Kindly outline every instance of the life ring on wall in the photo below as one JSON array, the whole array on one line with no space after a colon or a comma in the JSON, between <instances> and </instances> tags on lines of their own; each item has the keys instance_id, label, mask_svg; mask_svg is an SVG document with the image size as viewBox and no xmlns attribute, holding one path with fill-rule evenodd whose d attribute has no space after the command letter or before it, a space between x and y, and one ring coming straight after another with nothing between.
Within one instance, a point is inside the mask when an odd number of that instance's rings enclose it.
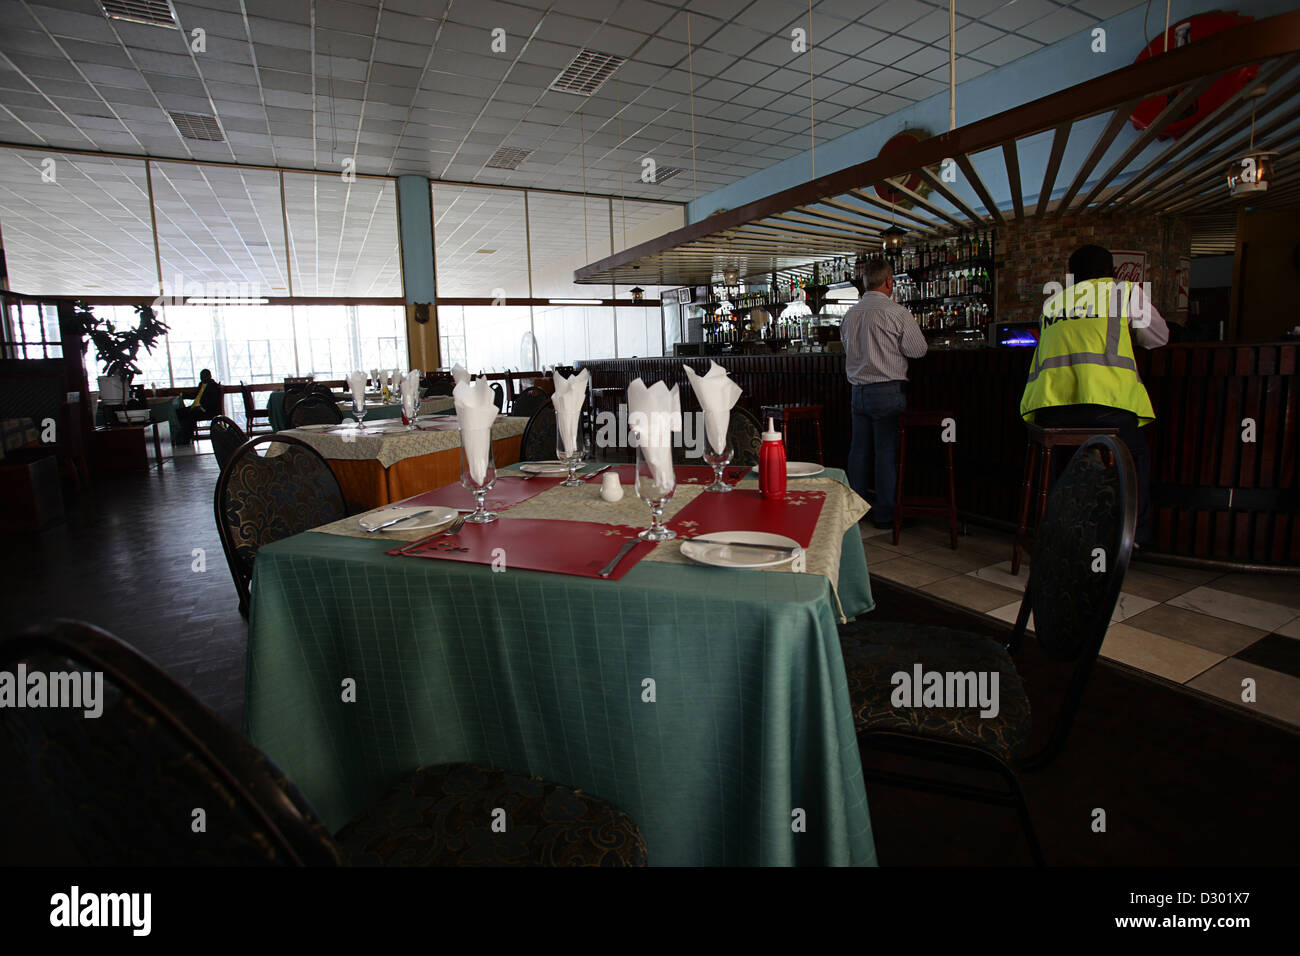
<instances>
[{"instance_id":1,"label":"life ring on wall","mask_svg":"<svg viewBox=\"0 0 1300 956\"><path fill-rule=\"evenodd\" d=\"M1186 111L1165 127L1157 139L1177 138L1220 106L1230 97L1255 79L1259 65L1250 65L1222 76L1187 107ZM1172 50L1204 39L1214 34L1252 22L1253 17L1234 12L1215 11L1192 16L1171 25L1168 31L1168 49ZM1180 91L1174 90L1168 94L1151 97L1141 102L1131 115L1131 121L1138 130L1146 130ZM1139 54L1134 63L1165 53L1165 33L1154 38Z\"/></svg>"},{"instance_id":2,"label":"life ring on wall","mask_svg":"<svg viewBox=\"0 0 1300 956\"><path fill-rule=\"evenodd\" d=\"M903 208L910 208L912 201L904 194L898 190L890 187L889 183L895 183L924 197L931 191L930 184L917 173L910 173L905 178L899 177L878 184L874 187L877 195L883 200L897 205ZM902 131L891 138L881 147L877 158L885 157L930 138L932 134L928 130L917 128Z\"/></svg>"}]
</instances>

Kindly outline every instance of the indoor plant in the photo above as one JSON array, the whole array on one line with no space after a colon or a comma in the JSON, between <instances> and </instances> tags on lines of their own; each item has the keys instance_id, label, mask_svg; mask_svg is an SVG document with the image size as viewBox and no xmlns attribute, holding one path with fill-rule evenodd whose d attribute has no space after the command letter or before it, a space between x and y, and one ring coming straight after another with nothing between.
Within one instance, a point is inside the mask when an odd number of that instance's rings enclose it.
<instances>
[{"instance_id":1,"label":"indoor plant","mask_svg":"<svg viewBox=\"0 0 1300 956\"><path fill-rule=\"evenodd\" d=\"M128 405L131 382L140 369L136 362L140 349L151 352L158 339L168 331L166 324L160 320L152 307L148 305L134 306L138 321L134 328L118 330L111 319L96 317L88 304L78 301L76 311L83 333L83 352L93 341L97 354L97 359L103 368L103 375L100 379L101 395L107 404L111 402L104 385L114 382L121 382L119 404Z\"/></svg>"}]
</instances>

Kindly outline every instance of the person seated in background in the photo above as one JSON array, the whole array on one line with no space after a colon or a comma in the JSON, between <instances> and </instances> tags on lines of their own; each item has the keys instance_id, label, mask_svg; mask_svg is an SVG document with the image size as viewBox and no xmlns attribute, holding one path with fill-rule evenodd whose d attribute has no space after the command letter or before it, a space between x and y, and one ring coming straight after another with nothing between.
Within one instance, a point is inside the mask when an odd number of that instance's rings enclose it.
<instances>
[{"instance_id":1,"label":"person seated in background","mask_svg":"<svg viewBox=\"0 0 1300 956\"><path fill-rule=\"evenodd\" d=\"M180 396L168 408L168 417L172 444L192 444L195 425L199 422L209 420L222 412L223 406L222 386L213 380L211 371L207 368L200 371L199 387L192 396ZM190 400L188 406L184 403L186 399Z\"/></svg>"}]
</instances>

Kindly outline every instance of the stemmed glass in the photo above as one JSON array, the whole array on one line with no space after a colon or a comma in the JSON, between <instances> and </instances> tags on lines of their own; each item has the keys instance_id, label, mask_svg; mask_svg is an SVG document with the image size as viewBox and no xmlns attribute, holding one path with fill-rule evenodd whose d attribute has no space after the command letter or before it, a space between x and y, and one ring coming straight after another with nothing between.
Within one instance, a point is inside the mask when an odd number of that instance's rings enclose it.
<instances>
[{"instance_id":1,"label":"stemmed glass","mask_svg":"<svg viewBox=\"0 0 1300 956\"><path fill-rule=\"evenodd\" d=\"M560 483L561 486L574 487L585 485L584 480L577 477L577 472L591 451L580 426L574 447L569 449L562 425L557 424L556 433L556 451L557 459L568 468L568 475L566 480Z\"/></svg>"},{"instance_id":2,"label":"stemmed glass","mask_svg":"<svg viewBox=\"0 0 1300 956\"><path fill-rule=\"evenodd\" d=\"M669 472L667 479L670 484L666 488L659 484L640 441L636 441L636 452L635 489L638 497L649 505L652 519L651 527L640 532L638 536L641 540L652 541L670 540L676 537L676 532L665 527L662 520L664 505L672 498L675 491L675 478L673 474L670 454L665 454L664 459Z\"/></svg>"},{"instance_id":3,"label":"stemmed glass","mask_svg":"<svg viewBox=\"0 0 1300 956\"><path fill-rule=\"evenodd\" d=\"M402 420L405 425L407 430L414 430L417 428L415 421L419 413L420 401L418 390L412 395L403 395L401 402L401 410Z\"/></svg>"},{"instance_id":4,"label":"stemmed glass","mask_svg":"<svg viewBox=\"0 0 1300 956\"><path fill-rule=\"evenodd\" d=\"M491 443L488 444L485 470L481 481L475 481L471 471L465 448L465 437L462 429L461 438L460 459L461 475L460 484L472 493L476 502L476 510L464 519L470 523L489 523L498 519L500 515L485 510L485 499L488 492L494 487L496 475L494 458Z\"/></svg>"},{"instance_id":5,"label":"stemmed glass","mask_svg":"<svg viewBox=\"0 0 1300 956\"><path fill-rule=\"evenodd\" d=\"M353 393L352 400L352 412L356 419L358 429L361 433L365 431L363 420L366 414L365 395L358 397L357 393Z\"/></svg>"},{"instance_id":6,"label":"stemmed glass","mask_svg":"<svg viewBox=\"0 0 1300 956\"><path fill-rule=\"evenodd\" d=\"M726 441L721 452L714 451L711 442L706 438L703 459L714 468L714 481L703 490L707 492L730 492L734 488L723 480L723 472L734 456L734 449L730 440Z\"/></svg>"}]
</instances>

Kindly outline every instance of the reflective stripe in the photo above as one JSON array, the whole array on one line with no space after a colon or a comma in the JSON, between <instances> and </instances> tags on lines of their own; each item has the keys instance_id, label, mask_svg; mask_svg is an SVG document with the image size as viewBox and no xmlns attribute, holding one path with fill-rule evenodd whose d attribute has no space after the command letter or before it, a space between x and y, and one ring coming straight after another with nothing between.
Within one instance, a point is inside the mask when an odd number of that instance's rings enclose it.
<instances>
[{"instance_id":1,"label":"reflective stripe","mask_svg":"<svg viewBox=\"0 0 1300 956\"><path fill-rule=\"evenodd\" d=\"M1126 369L1136 371L1136 365L1133 359L1121 356L1119 352L1123 318L1128 310L1127 305L1131 290L1126 282L1113 284L1107 295L1108 306L1116 304L1114 290L1122 286L1124 295L1120 309L1108 308L1105 353L1069 353L1040 360L1038 354L1039 348L1035 348L1033 366L1026 384L1034 382L1043 369L1047 369L1087 364ZM1062 313L1061 321L1070 321L1069 317Z\"/></svg>"}]
</instances>

